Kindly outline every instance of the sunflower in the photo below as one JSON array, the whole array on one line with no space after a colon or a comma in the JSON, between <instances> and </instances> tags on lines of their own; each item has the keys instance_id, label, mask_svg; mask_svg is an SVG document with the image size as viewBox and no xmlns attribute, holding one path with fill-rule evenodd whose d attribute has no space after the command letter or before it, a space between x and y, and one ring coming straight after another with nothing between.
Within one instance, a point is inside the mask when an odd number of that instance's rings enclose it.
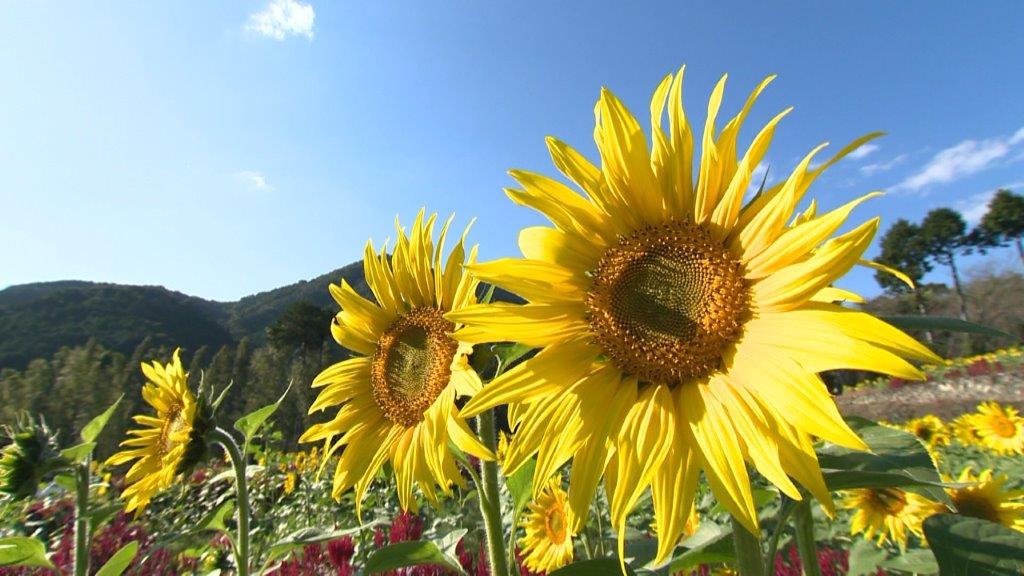
<instances>
[{"instance_id":1,"label":"sunflower","mask_svg":"<svg viewBox=\"0 0 1024 576\"><path fill-rule=\"evenodd\" d=\"M1011 406L1001 406L996 402L987 402L978 405L978 413L974 415L972 422L974 426L973 430L982 445L999 454L1024 454L1024 418L1020 417L1016 409Z\"/></svg>"},{"instance_id":2,"label":"sunflower","mask_svg":"<svg viewBox=\"0 0 1024 576\"><path fill-rule=\"evenodd\" d=\"M843 507L855 511L851 519L851 534L863 534L866 539L875 541L876 545L880 547L888 541L895 543L902 549L906 548L908 532L923 539L922 523L926 517L939 511L939 505L919 495L896 488L866 488L848 491L843 501Z\"/></svg>"},{"instance_id":3,"label":"sunflower","mask_svg":"<svg viewBox=\"0 0 1024 576\"><path fill-rule=\"evenodd\" d=\"M966 467L955 481L959 483L971 483L971 485L961 488L946 488L958 514L982 519L997 523L1012 529L1024 532L1024 490L1006 490L1005 485L1008 480L1007 476L1003 475L993 478L993 472L989 469L976 476L971 472L971 467Z\"/></svg>"},{"instance_id":4,"label":"sunflower","mask_svg":"<svg viewBox=\"0 0 1024 576\"><path fill-rule=\"evenodd\" d=\"M175 350L172 361L164 366L156 361L140 364L147 381L142 388L143 399L156 410L156 416L136 415L133 420L142 427L127 431L131 437L121 443L123 450L113 455L106 461L105 465L118 465L136 460L125 476L126 487L120 497L127 502L125 510L141 512L156 493L171 486L178 474L184 472L198 460L204 449L203 433L205 426L197 425L200 408L196 398L187 387L188 376L181 363L180 348Z\"/></svg>"},{"instance_id":5,"label":"sunflower","mask_svg":"<svg viewBox=\"0 0 1024 576\"><path fill-rule=\"evenodd\" d=\"M924 443L926 447L930 450L938 446L948 445L950 441L950 437L945 425L941 419L931 414L912 419L906 422L902 429L915 435Z\"/></svg>"},{"instance_id":6,"label":"sunflower","mask_svg":"<svg viewBox=\"0 0 1024 576\"><path fill-rule=\"evenodd\" d=\"M567 504L567 494L561 487L561 477L556 477L548 482L534 501L528 505L529 511L521 523L526 535L518 542L522 548L523 560L526 567L533 572L550 572L571 562L573 558L573 549L574 523L572 513Z\"/></svg>"},{"instance_id":7,"label":"sunflower","mask_svg":"<svg viewBox=\"0 0 1024 576\"><path fill-rule=\"evenodd\" d=\"M555 225L522 229L518 242L526 259L502 259L469 267L474 275L528 299L524 306L500 303L472 306L445 317L465 325L455 336L470 343L515 340L541 349L537 355L495 379L462 409L466 417L507 402L519 406L518 426L505 462L510 472L537 453L537 478L547 478L571 458L569 502L581 523L603 474L611 500L611 516L622 543L627 514L650 485L660 534L658 560L665 559L682 532L701 468L716 497L749 531L759 531L745 460L792 498L802 498L793 478L833 511L812 446L812 435L857 450L867 446L844 422L817 372L842 368L865 369L918 380L924 375L901 357L936 362L940 359L904 333L869 315L834 303L859 297L830 285L858 263L879 226L876 218L833 238L853 208L876 194L869 194L819 216L815 203L794 218L794 213L809 186L825 169L875 135L864 136L815 168L809 167L820 147L806 156L786 179L743 202L783 111L760 131L742 158L737 158L737 136L750 108L771 77L758 86L740 113L716 133L715 123L724 88L724 76L711 96L699 163L694 164L694 137L681 104L682 71L663 78L652 99L653 152L635 118L611 92L603 89L596 109L595 138L602 162L599 169L568 145L550 137L546 142L556 167L587 194L583 196L558 181L529 171L510 172L523 187L506 192L516 202L541 211ZM667 100L670 132L661 130Z\"/></svg>"},{"instance_id":8,"label":"sunflower","mask_svg":"<svg viewBox=\"0 0 1024 576\"><path fill-rule=\"evenodd\" d=\"M448 447L449 440L462 450L483 459L494 457L473 435L455 405L456 396L470 396L481 388L480 379L467 362L473 347L450 337L458 326L442 317L444 313L475 303L477 282L463 273L465 232L445 261L441 260L451 217L443 225L436 250L432 240L436 214L426 218L421 210L408 237L396 220L397 244L389 257L386 246L377 254L371 242L366 245L363 271L376 302L361 297L345 280L329 289L341 308L330 327L339 344L361 355L330 366L313 379L312 387L324 387L309 410L310 414L339 405L332 420L310 426L299 441L325 443L321 461L325 465L333 453L344 447L336 466L332 495L337 499L350 487L356 490L357 514L367 487L386 460L395 472L400 503L404 510L414 509L413 486L417 484L428 501L437 502L436 484L444 494L450 494L452 485L465 485ZM469 263L475 260L476 246L469 251Z\"/></svg>"}]
</instances>

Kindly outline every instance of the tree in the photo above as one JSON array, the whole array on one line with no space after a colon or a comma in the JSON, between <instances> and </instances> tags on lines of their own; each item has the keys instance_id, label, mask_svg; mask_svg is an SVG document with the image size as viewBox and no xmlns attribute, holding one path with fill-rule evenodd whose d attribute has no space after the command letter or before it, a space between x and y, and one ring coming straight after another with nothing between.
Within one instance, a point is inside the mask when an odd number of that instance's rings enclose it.
<instances>
[{"instance_id":1,"label":"tree","mask_svg":"<svg viewBox=\"0 0 1024 576\"><path fill-rule=\"evenodd\" d=\"M288 352L301 348L303 352L314 351L320 351L324 343L330 336L330 325L334 314L330 311L309 302L301 301L292 304L267 330L268 340L275 349Z\"/></svg>"},{"instance_id":2,"label":"tree","mask_svg":"<svg viewBox=\"0 0 1024 576\"><path fill-rule=\"evenodd\" d=\"M1021 241L1024 236L1024 196L1018 195L1006 189L999 189L989 202L988 209L981 222L981 229L999 241L1014 243L1017 249L1019 258L1024 265L1024 246Z\"/></svg>"},{"instance_id":3,"label":"tree","mask_svg":"<svg viewBox=\"0 0 1024 576\"><path fill-rule=\"evenodd\" d=\"M920 227L922 240L929 258L935 262L950 268L955 290L958 297L960 319L967 320L967 306L963 288L956 262L956 256L970 254L979 243L977 234L968 234L966 224L959 212L948 208L938 208L930 211L923 220Z\"/></svg>"},{"instance_id":4,"label":"tree","mask_svg":"<svg viewBox=\"0 0 1024 576\"><path fill-rule=\"evenodd\" d=\"M928 305L922 283L923 277L933 269L928 259L928 248L922 235L921 227L904 219L899 219L886 231L881 240L881 252L876 261L902 272L914 282L914 288L910 287L900 279L885 271L881 270L875 272L875 279L884 290L891 294L900 294L912 292L917 311L923 316L928 315ZM924 335L928 343L932 341L932 333L928 330Z\"/></svg>"}]
</instances>

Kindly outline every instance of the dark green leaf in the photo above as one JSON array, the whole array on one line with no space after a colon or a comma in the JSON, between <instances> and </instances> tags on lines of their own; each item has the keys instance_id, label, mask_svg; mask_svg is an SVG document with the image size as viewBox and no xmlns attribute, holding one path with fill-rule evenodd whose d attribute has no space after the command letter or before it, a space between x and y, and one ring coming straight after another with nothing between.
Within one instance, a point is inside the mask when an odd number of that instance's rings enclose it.
<instances>
[{"instance_id":1,"label":"dark green leaf","mask_svg":"<svg viewBox=\"0 0 1024 576\"><path fill-rule=\"evenodd\" d=\"M693 543L686 552L674 558L669 565L669 573L672 574L696 567L702 564L723 563L730 563L736 560L731 529L714 525L706 529L703 522L697 533L685 542L684 546Z\"/></svg>"},{"instance_id":2,"label":"dark green leaf","mask_svg":"<svg viewBox=\"0 0 1024 576\"><path fill-rule=\"evenodd\" d=\"M941 502L949 503L949 497L943 488L943 484L925 447L910 433L882 426L863 418L849 417L846 422L870 446L871 452L861 452L826 443L818 452L819 461L826 484L830 490L877 487L901 487Z\"/></svg>"},{"instance_id":3,"label":"dark green leaf","mask_svg":"<svg viewBox=\"0 0 1024 576\"><path fill-rule=\"evenodd\" d=\"M198 530L223 531L227 531L225 519L231 516L234 510L234 500L229 500L224 501L221 505L210 512L200 520L196 526Z\"/></svg>"},{"instance_id":4,"label":"dark green leaf","mask_svg":"<svg viewBox=\"0 0 1024 576\"><path fill-rule=\"evenodd\" d=\"M46 556L45 544L35 538L23 537L8 537L0 539L0 566L31 566L55 568Z\"/></svg>"},{"instance_id":5,"label":"dark green leaf","mask_svg":"<svg viewBox=\"0 0 1024 576\"><path fill-rule=\"evenodd\" d=\"M437 545L428 541L416 541L412 542L403 542L389 545L376 551L367 559L364 569L367 574L379 573L406 567L429 564L442 566L459 574L465 576L465 573L457 559L441 551Z\"/></svg>"},{"instance_id":6,"label":"dark green leaf","mask_svg":"<svg viewBox=\"0 0 1024 576\"><path fill-rule=\"evenodd\" d=\"M122 508L122 504L110 504L92 510L89 514L90 529L93 531L100 527L116 515Z\"/></svg>"},{"instance_id":7,"label":"dark green leaf","mask_svg":"<svg viewBox=\"0 0 1024 576\"><path fill-rule=\"evenodd\" d=\"M558 569L550 573L549 576L622 576L623 572L620 563L618 559L608 558L594 559L575 562ZM625 574L629 576L635 576L635 572L630 566L626 565L626 570Z\"/></svg>"},{"instance_id":8,"label":"dark green leaf","mask_svg":"<svg viewBox=\"0 0 1024 576\"><path fill-rule=\"evenodd\" d=\"M91 420L81 431L81 437L84 442L89 443L94 443L96 439L102 431L124 396L123 393L115 402L102 413Z\"/></svg>"},{"instance_id":9,"label":"dark green leaf","mask_svg":"<svg viewBox=\"0 0 1024 576\"><path fill-rule=\"evenodd\" d=\"M243 434L245 438L245 443L248 444L251 439L262 425L278 408L290 390L292 384L290 382L288 387L279 399L272 404L265 406L239 418L234 424L234 428Z\"/></svg>"},{"instance_id":10,"label":"dark green leaf","mask_svg":"<svg viewBox=\"0 0 1024 576\"><path fill-rule=\"evenodd\" d=\"M513 364L518 360L533 350L533 348L519 343L501 343L491 346L492 350L497 358L499 363L498 368L499 372L504 372Z\"/></svg>"},{"instance_id":11,"label":"dark green leaf","mask_svg":"<svg viewBox=\"0 0 1024 576\"><path fill-rule=\"evenodd\" d=\"M95 576L120 576L129 566L135 557L139 546L138 541L131 541L120 549L96 572Z\"/></svg>"},{"instance_id":12,"label":"dark green leaf","mask_svg":"<svg viewBox=\"0 0 1024 576\"><path fill-rule=\"evenodd\" d=\"M881 319L892 325L904 330L915 330L946 331L964 333L973 333L1006 338L1019 341L1018 337L995 328L970 322L956 318L927 316L905 316L895 315L893 316L880 316Z\"/></svg>"},{"instance_id":13,"label":"dark green leaf","mask_svg":"<svg viewBox=\"0 0 1024 576\"><path fill-rule=\"evenodd\" d=\"M1019 576L1024 570L1024 534L998 524L984 520L951 514L937 514L925 520L924 531L937 561L942 576L1010 575Z\"/></svg>"}]
</instances>

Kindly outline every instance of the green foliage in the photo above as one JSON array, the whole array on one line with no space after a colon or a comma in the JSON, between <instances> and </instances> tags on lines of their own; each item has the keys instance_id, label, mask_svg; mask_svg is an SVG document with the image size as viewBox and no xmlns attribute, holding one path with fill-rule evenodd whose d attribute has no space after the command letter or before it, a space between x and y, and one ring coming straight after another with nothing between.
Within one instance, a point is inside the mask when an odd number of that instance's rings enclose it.
<instances>
[{"instance_id":1,"label":"green foliage","mask_svg":"<svg viewBox=\"0 0 1024 576\"><path fill-rule=\"evenodd\" d=\"M291 304L285 311L267 330L268 341L275 348L282 351L289 351L297 349L304 351L319 351L330 337L330 327L334 313L331 309L321 307L304 301Z\"/></svg>"},{"instance_id":2,"label":"green foliage","mask_svg":"<svg viewBox=\"0 0 1024 576\"><path fill-rule=\"evenodd\" d=\"M47 559L44 543L34 538L26 537L8 537L0 539L0 566L20 566L53 568L53 564Z\"/></svg>"},{"instance_id":3,"label":"green foliage","mask_svg":"<svg viewBox=\"0 0 1024 576\"><path fill-rule=\"evenodd\" d=\"M990 201L987 212L982 219L981 228L986 232L1003 241L1019 240L1024 234L1024 197L1005 189L999 189Z\"/></svg>"},{"instance_id":4,"label":"green foliage","mask_svg":"<svg viewBox=\"0 0 1024 576\"><path fill-rule=\"evenodd\" d=\"M924 530L940 568L942 576L1003 575L1018 575L1024 572L1024 534L998 524L984 520L951 514L937 514L925 520Z\"/></svg>"},{"instance_id":5,"label":"green foliage","mask_svg":"<svg viewBox=\"0 0 1024 576\"><path fill-rule=\"evenodd\" d=\"M128 567L134 559L137 553L139 546L139 542L135 541L131 541L118 550L96 573L95 576L120 576Z\"/></svg>"},{"instance_id":6,"label":"green foliage","mask_svg":"<svg viewBox=\"0 0 1024 576\"><path fill-rule=\"evenodd\" d=\"M422 565L438 565L463 576L466 574L457 560L430 541L411 541L392 544L378 550L368 558L365 567L366 574L378 574L401 568Z\"/></svg>"},{"instance_id":7,"label":"green foliage","mask_svg":"<svg viewBox=\"0 0 1024 576\"><path fill-rule=\"evenodd\" d=\"M967 226L961 214L953 209L945 208L938 208L930 211L925 217L920 226L920 240L923 244L927 255L941 265L950 265L956 255L969 252L972 245L971 240L967 232Z\"/></svg>"},{"instance_id":8,"label":"green foliage","mask_svg":"<svg viewBox=\"0 0 1024 576\"><path fill-rule=\"evenodd\" d=\"M627 565L624 572L617 559L606 558L602 559L594 559L578 561L565 566L550 573L550 576L635 576L635 572L631 567Z\"/></svg>"},{"instance_id":9,"label":"green foliage","mask_svg":"<svg viewBox=\"0 0 1024 576\"><path fill-rule=\"evenodd\" d=\"M921 227L904 219L898 219L883 235L880 242L881 252L876 261L898 270L907 275L915 284L919 284L925 274L931 271L931 265L928 260L927 246L921 231ZM903 293L911 290L904 282L885 271L875 271L875 278L879 285L888 292Z\"/></svg>"}]
</instances>

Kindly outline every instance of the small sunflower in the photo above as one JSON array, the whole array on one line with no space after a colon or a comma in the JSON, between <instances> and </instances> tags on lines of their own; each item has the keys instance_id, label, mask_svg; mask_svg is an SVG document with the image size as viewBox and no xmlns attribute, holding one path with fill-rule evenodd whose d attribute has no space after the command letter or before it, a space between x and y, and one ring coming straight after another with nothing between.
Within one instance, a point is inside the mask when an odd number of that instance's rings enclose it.
<instances>
[{"instance_id":1,"label":"small sunflower","mask_svg":"<svg viewBox=\"0 0 1024 576\"><path fill-rule=\"evenodd\" d=\"M202 455L205 449L203 438L204 431L199 404L187 385L188 376L184 369L177 348L170 363L163 365L156 361L140 365L147 380L142 389L143 399L157 411L155 416L137 415L132 419L143 427L127 431L131 437L120 444L124 449L107 459L105 465L118 465L136 460L125 476L126 487L120 497L127 502L125 510L141 512L156 493L172 485L176 476L191 467Z\"/></svg>"},{"instance_id":2,"label":"small sunflower","mask_svg":"<svg viewBox=\"0 0 1024 576\"><path fill-rule=\"evenodd\" d=\"M1006 490L1005 485L1008 480L1006 474L994 478L992 470L986 470L977 476L972 473L971 468L967 466L955 481L959 483L974 483L969 486L961 488L947 488L958 514L991 521L1024 533L1024 490Z\"/></svg>"},{"instance_id":3,"label":"small sunflower","mask_svg":"<svg viewBox=\"0 0 1024 576\"><path fill-rule=\"evenodd\" d=\"M979 445L980 439L977 434L977 426L975 421L979 415L975 413L963 414L950 422L947 427L949 435L960 443L966 446Z\"/></svg>"},{"instance_id":4,"label":"small sunflower","mask_svg":"<svg viewBox=\"0 0 1024 576\"><path fill-rule=\"evenodd\" d=\"M996 402L987 402L978 405L978 412L972 419L974 433L982 445L999 454L1024 454L1024 418L1020 417L1016 409L1011 406L1002 406Z\"/></svg>"},{"instance_id":5,"label":"small sunflower","mask_svg":"<svg viewBox=\"0 0 1024 576\"><path fill-rule=\"evenodd\" d=\"M325 466L332 454L343 447L334 475L333 495L336 499L353 486L356 491L357 513L361 513L361 502L367 488L385 461L389 461L396 477L398 497L403 510L415 509L414 484L432 503L437 500L435 485L448 495L452 486L465 484L448 447L449 440L464 451L481 458L494 457L475 437L455 407L456 396L470 396L481 388L480 379L467 362L473 347L450 337L459 326L443 317L443 313L475 303L477 282L463 273L465 232L446 260L442 260L444 243L451 219L444 223L436 249L432 241L436 214L425 219L421 210L408 237L396 220L397 244L389 257L386 246L377 254L371 242L367 243L364 261L365 278L377 302L362 298L345 280L329 289L341 308L332 325L332 334L341 345L362 355L328 367L313 380L313 387L324 387L308 412L312 413L339 406L332 420L311 426L301 437L300 442L325 442L321 460ZM469 251L469 262L475 261L476 246Z\"/></svg>"},{"instance_id":6,"label":"small sunflower","mask_svg":"<svg viewBox=\"0 0 1024 576\"><path fill-rule=\"evenodd\" d=\"M26 414L19 414L14 425L2 428L6 438L6 444L0 452L0 493L5 493L16 499L30 498L35 495L40 483L62 469L66 469L69 463L60 456L56 434L51 432L42 418L36 421Z\"/></svg>"},{"instance_id":7,"label":"small sunflower","mask_svg":"<svg viewBox=\"0 0 1024 576\"><path fill-rule=\"evenodd\" d=\"M843 507L855 511L851 519L851 534L863 534L866 539L875 541L876 546L882 547L887 541L897 544L901 549L906 549L908 533L923 539L922 523L927 516L937 512L939 505L915 493L907 492L897 488L867 488L848 491L843 501Z\"/></svg>"},{"instance_id":8,"label":"small sunflower","mask_svg":"<svg viewBox=\"0 0 1024 576\"><path fill-rule=\"evenodd\" d=\"M529 506L529 511L521 524L526 534L519 542L522 549L523 561L527 568L533 572L550 572L572 562L573 552L574 521L567 503L567 494L561 487L561 477L549 481L541 492Z\"/></svg>"},{"instance_id":9,"label":"small sunflower","mask_svg":"<svg viewBox=\"0 0 1024 576\"><path fill-rule=\"evenodd\" d=\"M737 157L737 136L751 106L770 78L757 87L740 113L719 132L715 126L726 78L713 89L697 162L693 134L682 107L682 74L665 76L652 99L653 152L637 120L609 90L603 90L597 105L595 137L602 162L599 168L564 143L547 139L553 162L585 195L554 179L531 172L511 171L523 188L506 191L515 202L540 210L555 225L522 229L518 242L526 259L503 259L469 267L472 274L526 298L527 305L479 304L446 316L465 325L455 336L470 343L513 340L541 349L538 354L498 377L463 407L466 417L507 402L520 416L505 464L511 472L537 453L537 485L570 459L569 503L581 523L603 475L608 485L612 521L622 541L627 515L650 486L660 536L657 562L666 559L682 533L702 468L716 499L752 532L759 530L746 462L795 500L802 498L797 482L833 511L812 445L812 435L854 449L868 448L844 422L818 373L841 368L865 369L918 380L924 376L903 358L934 362L940 359L904 333L868 314L833 303L856 297L831 285L859 262L879 226L876 218L834 237L855 206L876 195L869 194L821 215L813 202L804 212L795 212L812 182L827 168L876 134L862 138L812 169L816 148L786 179L743 203L783 112L761 129L742 158ZM661 127L668 104L669 132Z\"/></svg>"},{"instance_id":10,"label":"small sunflower","mask_svg":"<svg viewBox=\"0 0 1024 576\"><path fill-rule=\"evenodd\" d=\"M938 446L943 446L948 445L950 441L950 437L946 426L940 418L931 414L912 419L906 422L902 429L913 434L924 443L926 447L930 450Z\"/></svg>"}]
</instances>

